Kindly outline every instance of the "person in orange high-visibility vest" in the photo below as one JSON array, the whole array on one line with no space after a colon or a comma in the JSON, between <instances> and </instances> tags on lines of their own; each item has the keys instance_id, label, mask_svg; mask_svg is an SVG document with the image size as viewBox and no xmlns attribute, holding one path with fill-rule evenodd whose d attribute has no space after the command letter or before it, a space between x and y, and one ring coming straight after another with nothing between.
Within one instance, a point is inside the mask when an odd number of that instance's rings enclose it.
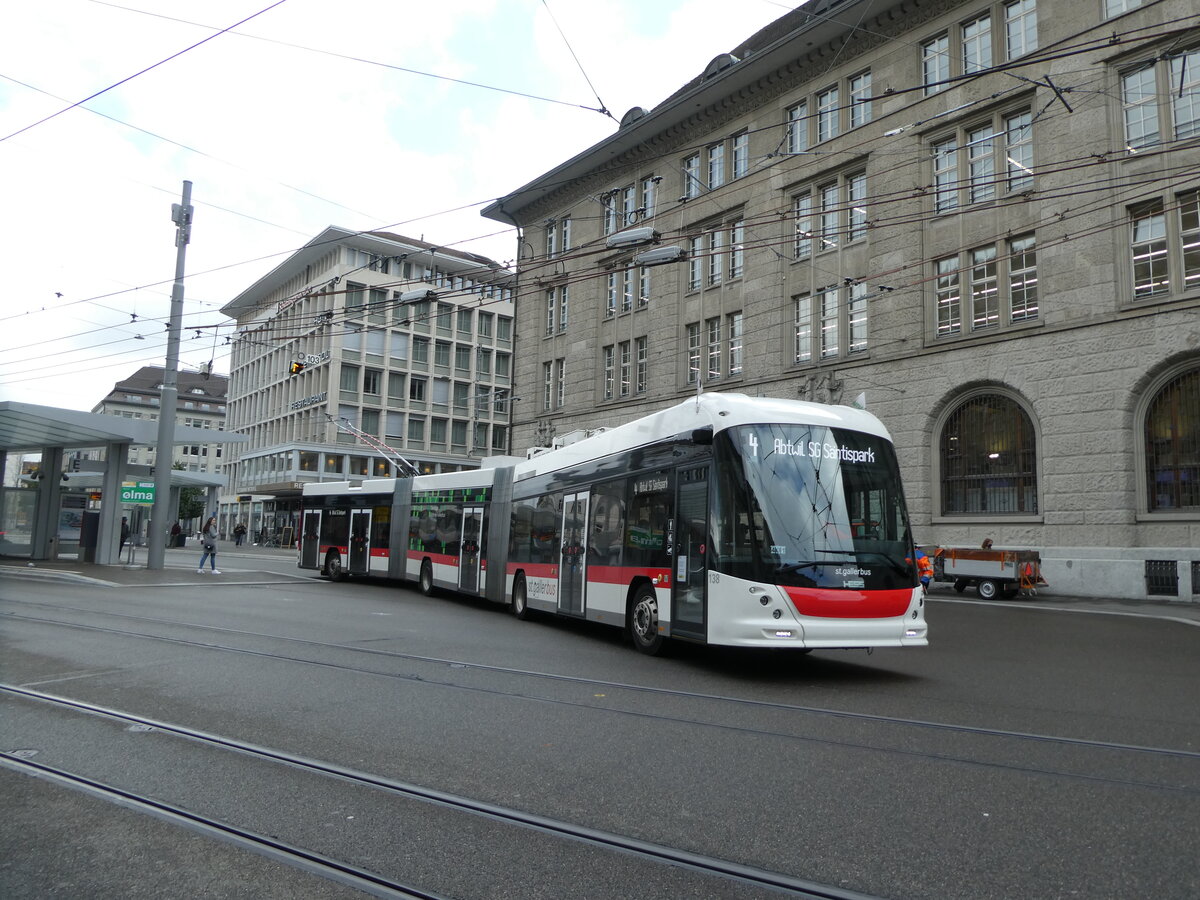
<instances>
[{"instance_id":1,"label":"person in orange high-visibility vest","mask_svg":"<svg viewBox=\"0 0 1200 900\"><path fill-rule=\"evenodd\" d=\"M916 553L917 558L916 563L919 579L923 587L928 588L934 576L934 568L932 563L927 554L918 547ZM911 563L910 558L905 561Z\"/></svg>"}]
</instances>

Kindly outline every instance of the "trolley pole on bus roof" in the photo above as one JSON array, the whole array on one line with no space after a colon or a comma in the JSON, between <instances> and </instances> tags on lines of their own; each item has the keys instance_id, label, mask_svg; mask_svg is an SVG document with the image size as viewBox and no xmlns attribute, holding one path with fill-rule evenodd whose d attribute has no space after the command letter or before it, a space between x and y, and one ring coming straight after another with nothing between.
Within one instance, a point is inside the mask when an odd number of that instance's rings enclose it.
<instances>
[{"instance_id":1,"label":"trolley pole on bus roof","mask_svg":"<svg viewBox=\"0 0 1200 900\"><path fill-rule=\"evenodd\" d=\"M177 381L183 301L186 248L189 243L193 209L190 203L192 182L184 180L181 202L172 206L172 220L177 226L175 242L177 250L175 277L172 290L168 334L167 353L161 390L155 462L155 495L150 520L147 569L164 569L166 541L169 527L167 523L170 511L170 489L178 395Z\"/></svg>"}]
</instances>

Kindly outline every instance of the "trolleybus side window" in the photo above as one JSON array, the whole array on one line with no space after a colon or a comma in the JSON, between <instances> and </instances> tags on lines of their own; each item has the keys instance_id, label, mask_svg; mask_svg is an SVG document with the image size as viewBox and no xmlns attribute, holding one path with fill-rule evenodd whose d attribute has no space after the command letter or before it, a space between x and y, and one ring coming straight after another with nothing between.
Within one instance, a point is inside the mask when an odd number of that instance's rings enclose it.
<instances>
[{"instance_id":1,"label":"trolleybus side window","mask_svg":"<svg viewBox=\"0 0 1200 900\"><path fill-rule=\"evenodd\" d=\"M673 525L671 514L672 502L670 475L667 471L642 475L631 478L631 496L624 545L624 564L644 567L662 565L669 531Z\"/></svg>"},{"instance_id":2,"label":"trolleybus side window","mask_svg":"<svg viewBox=\"0 0 1200 900\"><path fill-rule=\"evenodd\" d=\"M621 565L622 536L625 526L625 494L628 486L625 479L594 486L592 494L590 539L588 543L590 560L598 565Z\"/></svg>"},{"instance_id":3,"label":"trolleybus side window","mask_svg":"<svg viewBox=\"0 0 1200 900\"><path fill-rule=\"evenodd\" d=\"M372 511L370 543L373 548L388 548L390 539L390 517L391 510L390 506L375 506Z\"/></svg>"},{"instance_id":4,"label":"trolleybus side window","mask_svg":"<svg viewBox=\"0 0 1200 900\"><path fill-rule=\"evenodd\" d=\"M348 509L326 509L321 521L320 540L320 545L347 546L349 534L349 520Z\"/></svg>"}]
</instances>

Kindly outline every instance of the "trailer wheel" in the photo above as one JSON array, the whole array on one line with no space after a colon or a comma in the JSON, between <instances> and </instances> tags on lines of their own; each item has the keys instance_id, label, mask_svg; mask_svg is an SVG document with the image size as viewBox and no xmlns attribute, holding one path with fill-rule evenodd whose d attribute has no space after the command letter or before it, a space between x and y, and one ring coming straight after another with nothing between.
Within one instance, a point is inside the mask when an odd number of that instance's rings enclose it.
<instances>
[{"instance_id":1,"label":"trailer wheel","mask_svg":"<svg viewBox=\"0 0 1200 900\"><path fill-rule=\"evenodd\" d=\"M999 591L999 586L997 582L991 579L983 579L978 582L976 589L979 597L985 600L990 600L995 599Z\"/></svg>"},{"instance_id":2,"label":"trailer wheel","mask_svg":"<svg viewBox=\"0 0 1200 900\"><path fill-rule=\"evenodd\" d=\"M642 585L636 593L630 606L629 629L635 649L647 655L657 655L663 647L664 639L659 630L659 613L657 595L650 585Z\"/></svg>"},{"instance_id":3,"label":"trailer wheel","mask_svg":"<svg viewBox=\"0 0 1200 900\"><path fill-rule=\"evenodd\" d=\"M969 581L967 579L959 578L954 581L954 590L959 593L963 593L969 585Z\"/></svg>"},{"instance_id":4,"label":"trailer wheel","mask_svg":"<svg viewBox=\"0 0 1200 900\"><path fill-rule=\"evenodd\" d=\"M531 618L532 612L528 606L527 587L525 579L523 575L518 574L514 581L511 606L513 614L519 620L527 620Z\"/></svg>"},{"instance_id":5,"label":"trailer wheel","mask_svg":"<svg viewBox=\"0 0 1200 900\"><path fill-rule=\"evenodd\" d=\"M431 561L427 559L422 561L418 584L420 592L426 596L430 596L433 591L433 573Z\"/></svg>"}]
</instances>

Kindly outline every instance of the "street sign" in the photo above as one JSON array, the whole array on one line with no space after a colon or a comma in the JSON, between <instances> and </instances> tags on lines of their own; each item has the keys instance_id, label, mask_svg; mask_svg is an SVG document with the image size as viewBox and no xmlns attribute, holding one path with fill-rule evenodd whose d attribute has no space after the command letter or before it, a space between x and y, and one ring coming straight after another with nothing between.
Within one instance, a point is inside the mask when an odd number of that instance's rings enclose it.
<instances>
[{"instance_id":1,"label":"street sign","mask_svg":"<svg viewBox=\"0 0 1200 900\"><path fill-rule=\"evenodd\" d=\"M131 504L153 506L155 498L155 482L149 481L141 481L137 482L122 482L120 503L125 504Z\"/></svg>"}]
</instances>

